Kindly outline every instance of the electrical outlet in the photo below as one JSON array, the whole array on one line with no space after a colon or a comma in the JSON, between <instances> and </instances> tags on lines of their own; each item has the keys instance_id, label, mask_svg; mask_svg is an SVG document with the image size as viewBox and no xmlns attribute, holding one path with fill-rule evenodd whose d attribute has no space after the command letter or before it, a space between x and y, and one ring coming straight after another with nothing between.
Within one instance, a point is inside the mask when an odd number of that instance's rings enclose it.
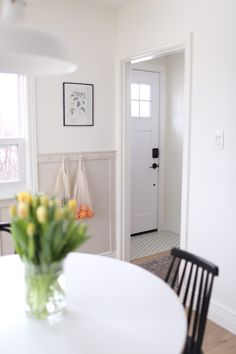
<instances>
[{"instance_id":1,"label":"electrical outlet","mask_svg":"<svg viewBox=\"0 0 236 354\"><path fill-rule=\"evenodd\" d=\"M214 137L214 148L219 149L223 149L224 147L224 130L217 130Z\"/></svg>"}]
</instances>

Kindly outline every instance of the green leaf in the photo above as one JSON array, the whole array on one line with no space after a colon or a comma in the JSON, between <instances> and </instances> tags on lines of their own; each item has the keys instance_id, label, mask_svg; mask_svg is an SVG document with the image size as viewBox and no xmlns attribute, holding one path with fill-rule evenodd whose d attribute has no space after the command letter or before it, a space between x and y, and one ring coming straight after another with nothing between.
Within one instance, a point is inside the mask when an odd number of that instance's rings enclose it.
<instances>
[{"instance_id":1,"label":"green leaf","mask_svg":"<svg viewBox=\"0 0 236 354\"><path fill-rule=\"evenodd\" d=\"M35 242L33 237L28 237L28 250L29 258L32 262L34 260L35 256Z\"/></svg>"},{"instance_id":2,"label":"green leaf","mask_svg":"<svg viewBox=\"0 0 236 354\"><path fill-rule=\"evenodd\" d=\"M28 237L26 233L26 229L25 224L21 221L23 220L17 220L17 221L12 223L11 225L12 235L15 243L16 249L17 251L18 249L21 254L23 252L28 259Z\"/></svg>"}]
</instances>

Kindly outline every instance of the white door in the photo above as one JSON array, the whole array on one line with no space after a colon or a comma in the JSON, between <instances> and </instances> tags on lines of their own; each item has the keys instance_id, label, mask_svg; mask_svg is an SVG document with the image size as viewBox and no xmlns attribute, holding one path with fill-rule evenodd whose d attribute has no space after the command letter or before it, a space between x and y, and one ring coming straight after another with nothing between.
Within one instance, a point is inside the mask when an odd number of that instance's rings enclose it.
<instances>
[{"instance_id":1,"label":"white door","mask_svg":"<svg viewBox=\"0 0 236 354\"><path fill-rule=\"evenodd\" d=\"M151 230L157 229L157 215L158 193L158 168L154 164L158 165L158 158L153 158L153 149L158 147L159 106L159 73L136 70L132 70L131 87L131 176L131 234L139 233Z\"/></svg>"}]
</instances>

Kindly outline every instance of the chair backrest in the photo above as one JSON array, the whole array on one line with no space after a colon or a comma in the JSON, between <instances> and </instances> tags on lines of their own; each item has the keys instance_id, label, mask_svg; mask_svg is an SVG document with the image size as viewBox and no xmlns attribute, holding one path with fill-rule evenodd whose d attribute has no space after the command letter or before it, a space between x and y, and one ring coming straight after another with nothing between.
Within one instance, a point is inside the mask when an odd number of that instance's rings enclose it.
<instances>
[{"instance_id":1,"label":"chair backrest","mask_svg":"<svg viewBox=\"0 0 236 354\"><path fill-rule=\"evenodd\" d=\"M11 223L1 222L0 223L0 232L3 231L10 233L11 233L10 224Z\"/></svg>"},{"instance_id":2,"label":"chair backrest","mask_svg":"<svg viewBox=\"0 0 236 354\"><path fill-rule=\"evenodd\" d=\"M172 248L171 253L173 259L165 280L175 290L182 300L183 305L185 308L187 313L188 327L188 350L185 352L192 353L200 353L203 340L207 317L208 310L213 286L214 276L218 276L219 270L217 266L193 254L176 248Z\"/></svg>"}]
</instances>

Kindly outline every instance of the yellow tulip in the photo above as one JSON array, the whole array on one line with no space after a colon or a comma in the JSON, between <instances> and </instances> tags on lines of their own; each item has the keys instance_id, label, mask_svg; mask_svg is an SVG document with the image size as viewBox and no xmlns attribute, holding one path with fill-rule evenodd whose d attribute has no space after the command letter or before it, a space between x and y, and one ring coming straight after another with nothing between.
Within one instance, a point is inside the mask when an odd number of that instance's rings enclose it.
<instances>
[{"instance_id":1,"label":"yellow tulip","mask_svg":"<svg viewBox=\"0 0 236 354\"><path fill-rule=\"evenodd\" d=\"M11 205L9 209L9 211L11 218L15 217L17 214L17 210L16 205Z\"/></svg>"},{"instance_id":2,"label":"yellow tulip","mask_svg":"<svg viewBox=\"0 0 236 354\"><path fill-rule=\"evenodd\" d=\"M32 206L35 208L38 206L39 200L38 196L36 195L37 196L33 196L32 201Z\"/></svg>"},{"instance_id":3,"label":"yellow tulip","mask_svg":"<svg viewBox=\"0 0 236 354\"><path fill-rule=\"evenodd\" d=\"M55 219L58 221L62 220L62 219L64 215L63 209L61 209L60 207L56 209L55 212Z\"/></svg>"},{"instance_id":4,"label":"yellow tulip","mask_svg":"<svg viewBox=\"0 0 236 354\"><path fill-rule=\"evenodd\" d=\"M77 203L75 199L71 199L71 201L70 199L67 205L68 209L74 212L75 212L77 207Z\"/></svg>"},{"instance_id":5,"label":"yellow tulip","mask_svg":"<svg viewBox=\"0 0 236 354\"><path fill-rule=\"evenodd\" d=\"M28 215L28 207L26 203L22 202L21 201L18 205L17 210L17 216L21 219L23 219L27 217Z\"/></svg>"},{"instance_id":6,"label":"yellow tulip","mask_svg":"<svg viewBox=\"0 0 236 354\"><path fill-rule=\"evenodd\" d=\"M27 226L26 230L27 234L29 237L33 237L35 235L36 227L34 223L29 223Z\"/></svg>"},{"instance_id":7,"label":"yellow tulip","mask_svg":"<svg viewBox=\"0 0 236 354\"><path fill-rule=\"evenodd\" d=\"M40 196L40 204L43 206L47 207L49 204L49 197L47 195L44 195Z\"/></svg>"},{"instance_id":8,"label":"yellow tulip","mask_svg":"<svg viewBox=\"0 0 236 354\"><path fill-rule=\"evenodd\" d=\"M45 206L39 206L36 211L37 218L39 223L44 224L47 220L48 215L47 210Z\"/></svg>"},{"instance_id":9,"label":"yellow tulip","mask_svg":"<svg viewBox=\"0 0 236 354\"><path fill-rule=\"evenodd\" d=\"M53 207L55 205L55 201L51 199L50 198L48 205L49 207Z\"/></svg>"},{"instance_id":10,"label":"yellow tulip","mask_svg":"<svg viewBox=\"0 0 236 354\"><path fill-rule=\"evenodd\" d=\"M18 203L19 202L25 202L23 203L30 204L32 201L32 196L27 192L19 192L17 196Z\"/></svg>"}]
</instances>

